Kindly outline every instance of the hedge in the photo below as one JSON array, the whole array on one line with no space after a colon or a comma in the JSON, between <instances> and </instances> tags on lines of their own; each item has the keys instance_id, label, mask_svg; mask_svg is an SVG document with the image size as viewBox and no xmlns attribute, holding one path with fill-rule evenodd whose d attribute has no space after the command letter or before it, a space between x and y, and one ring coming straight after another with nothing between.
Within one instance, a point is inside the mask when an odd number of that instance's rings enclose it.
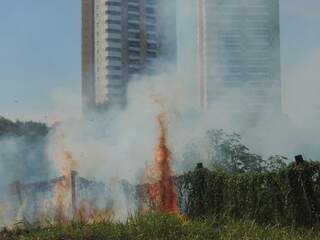
<instances>
[{"instance_id":1,"label":"hedge","mask_svg":"<svg viewBox=\"0 0 320 240\"><path fill-rule=\"evenodd\" d=\"M216 215L226 215L238 218L252 219L259 223L281 224L292 225L314 225L320 222L320 163L316 162L304 162L298 164L294 163L284 169L275 172L255 173L233 174L212 171L198 166L194 172L190 172L181 176L176 179L177 191L178 191L181 210L187 215L194 218L196 217Z\"/></svg>"}]
</instances>

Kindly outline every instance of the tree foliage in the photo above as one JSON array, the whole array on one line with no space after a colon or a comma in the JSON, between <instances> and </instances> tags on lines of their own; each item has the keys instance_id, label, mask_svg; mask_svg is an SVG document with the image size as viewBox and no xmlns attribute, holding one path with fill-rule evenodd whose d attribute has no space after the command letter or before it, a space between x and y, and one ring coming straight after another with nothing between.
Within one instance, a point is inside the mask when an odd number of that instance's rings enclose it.
<instances>
[{"instance_id":1,"label":"tree foliage","mask_svg":"<svg viewBox=\"0 0 320 240\"><path fill-rule=\"evenodd\" d=\"M37 137L44 136L48 133L49 129L45 124L36 122L29 121L29 122L18 121L14 122L2 117L0 117L0 137L5 136L16 136Z\"/></svg>"},{"instance_id":2,"label":"tree foliage","mask_svg":"<svg viewBox=\"0 0 320 240\"><path fill-rule=\"evenodd\" d=\"M250 149L242 143L242 139L240 135L236 133L228 134L221 130L208 130L203 140L194 141L187 145L184 155L184 161L195 164L194 158L199 162L201 161L209 163L209 168L214 170L232 173L261 172L277 170L287 166L287 158L279 155L272 156L267 159L263 159L260 155L250 152Z\"/></svg>"}]
</instances>

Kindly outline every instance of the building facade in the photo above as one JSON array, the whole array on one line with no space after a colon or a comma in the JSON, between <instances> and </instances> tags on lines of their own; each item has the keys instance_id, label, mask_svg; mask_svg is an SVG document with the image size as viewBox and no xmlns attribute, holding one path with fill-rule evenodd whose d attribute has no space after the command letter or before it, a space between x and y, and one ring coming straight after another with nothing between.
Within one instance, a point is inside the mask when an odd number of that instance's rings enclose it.
<instances>
[{"instance_id":1,"label":"building facade","mask_svg":"<svg viewBox=\"0 0 320 240\"><path fill-rule=\"evenodd\" d=\"M82 0L82 69L83 103L84 109L91 109L98 106L116 106L123 107L126 103L127 85L134 74L149 73L156 71L152 68L152 64L157 58L162 57L166 60L174 60L177 55L171 51L177 49L174 46L176 40L175 17L175 1L170 0ZM170 28L166 27L170 22Z\"/></svg>"},{"instance_id":2,"label":"building facade","mask_svg":"<svg viewBox=\"0 0 320 240\"><path fill-rule=\"evenodd\" d=\"M279 0L198 0L198 63L201 107L205 110L211 109L217 102L222 101L226 103L224 108L230 108L231 112L241 108L241 112L244 109L249 112L272 111L281 111L281 88L280 65L280 45L279 22Z\"/></svg>"}]
</instances>

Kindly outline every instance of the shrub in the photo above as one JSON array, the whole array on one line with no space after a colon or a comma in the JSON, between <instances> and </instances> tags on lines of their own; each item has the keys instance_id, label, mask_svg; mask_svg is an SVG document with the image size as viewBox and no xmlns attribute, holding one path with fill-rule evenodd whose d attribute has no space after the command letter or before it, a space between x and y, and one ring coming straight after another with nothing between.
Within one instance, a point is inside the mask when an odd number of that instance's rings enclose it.
<instances>
[{"instance_id":1,"label":"shrub","mask_svg":"<svg viewBox=\"0 0 320 240\"><path fill-rule=\"evenodd\" d=\"M320 219L320 163L316 162L304 162L301 164L294 163L287 167L278 171L257 173L253 172L234 174L224 172L210 171L204 168L199 168L194 171L181 176L177 178L177 187L180 198L180 205L183 211L191 217L207 216L216 215L220 216L225 214L236 218L253 219L260 223L288 224L303 225L313 225L319 223Z\"/></svg>"}]
</instances>

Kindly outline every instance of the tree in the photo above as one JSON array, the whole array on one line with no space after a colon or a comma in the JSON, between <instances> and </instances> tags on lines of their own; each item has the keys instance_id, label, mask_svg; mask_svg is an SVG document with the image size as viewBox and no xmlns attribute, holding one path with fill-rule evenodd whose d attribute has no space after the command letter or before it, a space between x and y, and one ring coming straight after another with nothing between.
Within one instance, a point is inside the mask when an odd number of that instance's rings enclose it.
<instances>
[{"instance_id":1,"label":"tree","mask_svg":"<svg viewBox=\"0 0 320 240\"><path fill-rule=\"evenodd\" d=\"M263 171L263 158L259 155L250 153L249 148L243 144L242 144L240 135L235 133L231 134L226 133L221 129L219 130L209 130L206 135L207 141L209 145L209 158L212 165L215 169L238 173L240 172L257 171Z\"/></svg>"},{"instance_id":2,"label":"tree","mask_svg":"<svg viewBox=\"0 0 320 240\"><path fill-rule=\"evenodd\" d=\"M18 121L14 122L2 117L0 117L0 137L3 136L9 136L7 135L14 136L35 137L41 137L46 136L49 131L49 129L44 123L32 122L33 121L26 122Z\"/></svg>"},{"instance_id":3,"label":"tree","mask_svg":"<svg viewBox=\"0 0 320 240\"><path fill-rule=\"evenodd\" d=\"M266 162L266 170L269 171L273 171L282 169L288 166L288 158L285 157L280 155L272 155L274 156L270 156Z\"/></svg>"}]
</instances>

